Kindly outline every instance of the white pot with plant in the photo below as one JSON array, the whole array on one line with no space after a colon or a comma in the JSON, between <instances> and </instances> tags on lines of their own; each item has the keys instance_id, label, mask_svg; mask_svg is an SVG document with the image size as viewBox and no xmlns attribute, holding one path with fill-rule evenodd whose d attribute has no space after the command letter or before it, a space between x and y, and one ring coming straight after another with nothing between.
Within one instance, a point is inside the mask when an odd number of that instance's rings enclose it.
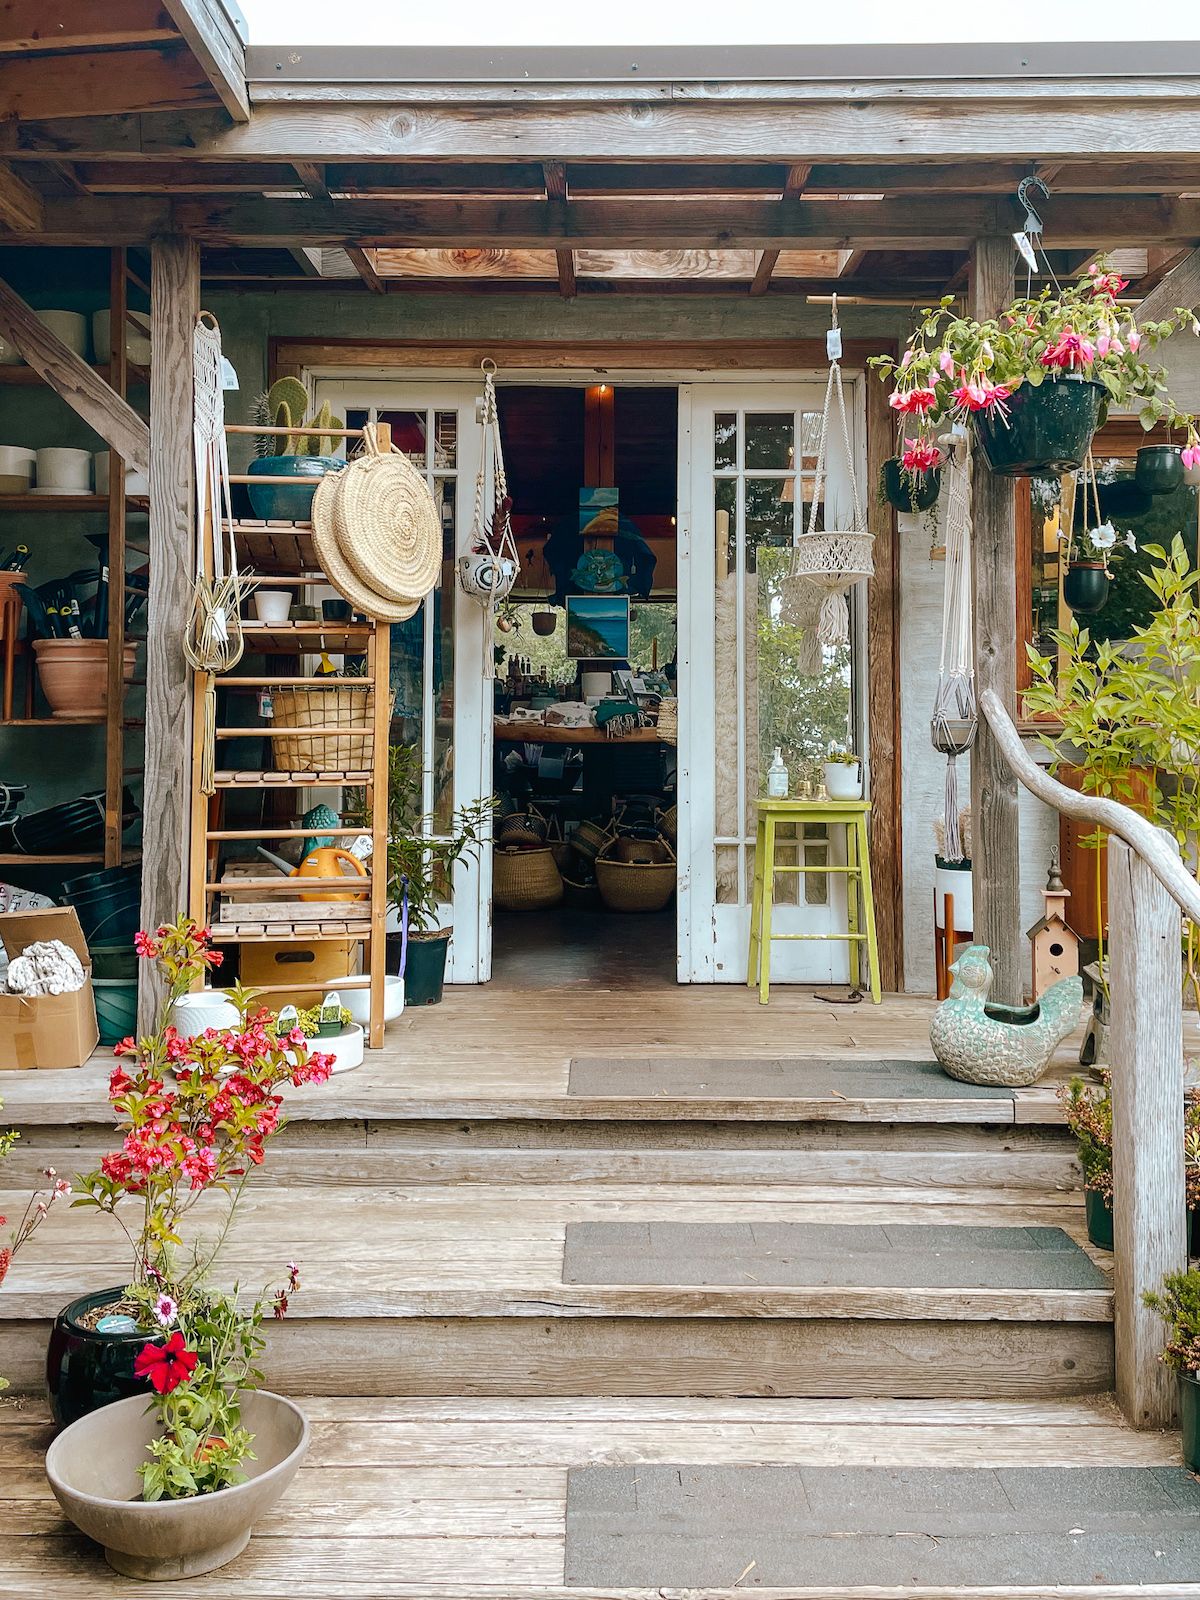
<instances>
[{"instance_id":1,"label":"white pot with plant","mask_svg":"<svg viewBox=\"0 0 1200 1600\"><path fill-rule=\"evenodd\" d=\"M863 784L861 760L851 751L832 750L827 754L823 767L824 784L827 797L831 800L861 800Z\"/></svg>"}]
</instances>

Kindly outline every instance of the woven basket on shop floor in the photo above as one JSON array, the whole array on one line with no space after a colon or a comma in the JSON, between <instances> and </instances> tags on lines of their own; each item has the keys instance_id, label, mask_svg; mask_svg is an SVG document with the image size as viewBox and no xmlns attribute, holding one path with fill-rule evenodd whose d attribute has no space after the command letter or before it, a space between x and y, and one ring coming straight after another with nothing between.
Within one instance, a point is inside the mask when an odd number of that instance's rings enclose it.
<instances>
[{"instance_id":1,"label":"woven basket on shop floor","mask_svg":"<svg viewBox=\"0 0 1200 1600\"><path fill-rule=\"evenodd\" d=\"M659 705L656 725L658 736L661 742L675 747L678 742L678 699L663 698Z\"/></svg>"},{"instance_id":2,"label":"woven basket on shop floor","mask_svg":"<svg viewBox=\"0 0 1200 1600\"><path fill-rule=\"evenodd\" d=\"M652 912L662 910L669 903L676 885L676 865L673 853L666 841L634 841L644 846L641 860L625 861L615 859L611 853L621 841L613 840L607 845L596 860L595 868L597 885L604 904L610 910L620 912Z\"/></svg>"},{"instance_id":3,"label":"woven basket on shop floor","mask_svg":"<svg viewBox=\"0 0 1200 1600\"><path fill-rule=\"evenodd\" d=\"M317 729L323 727L362 728L364 734L332 735L299 732L295 738L271 739L274 767L284 771L353 771L367 768L370 763L372 703L372 686L348 680L336 687L310 689L298 686L284 686L272 688L274 728Z\"/></svg>"},{"instance_id":4,"label":"woven basket on shop floor","mask_svg":"<svg viewBox=\"0 0 1200 1600\"><path fill-rule=\"evenodd\" d=\"M495 839L497 844L504 846L539 847L547 842L548 828L546 821L537 812L513 812L502 817L495 823Z\"/></svg>"},{"instance_id":5,"label":"woven basket on shop floor","mask_svg":"<svg viewBox=\"0 0 1200 1600\"><path fill-rule=\"evenodd\" d=\"M560 904L563 898L563 881L550 848L506 848L496 848L493 857L493 903L496 908L509 911L534 911L552 908Z\"/></svg>"},{"instance_id":6,"label":"woven basket on shop floor","mask_svg":"<svg viewBox=\"0 0 1200 1600\"><path fill-rule=\"evenodd\" d=\"M614 824L610 821L605 827L587 818L578 824L571 837L571 842L576 850L590 863L595 861L599 853L615 836Z\"/></svg>"},{"instance_id":7,"label":"woven basket on shop floor","mask_svg":"<svg viewBox=\"0 0 1200 1600\"><path fill-rule=\"evenodd\" d=\"M677 839L678 808L676 804L658 813L658 826L663 837L674 847Z\"/></svg>"}]
</instances>

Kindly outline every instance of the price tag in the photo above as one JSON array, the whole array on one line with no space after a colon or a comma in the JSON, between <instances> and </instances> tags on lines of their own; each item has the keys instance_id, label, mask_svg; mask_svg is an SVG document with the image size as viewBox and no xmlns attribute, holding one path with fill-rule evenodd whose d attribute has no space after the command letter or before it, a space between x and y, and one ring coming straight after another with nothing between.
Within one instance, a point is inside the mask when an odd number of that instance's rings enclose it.
<instances>
[{"instance_id":1,"label":"price tag","mask_svg":"<svg viewBox=\"0 0 1200 1600\"><path fill-rule=\"evenodd\" d=\"M1018 252L1032 272L1037 270L1036 256L1033 245L1027 233L1019 230L1012 236Z\"/></svg>"},{"instance_id":2,"label":"price tag","mask_svg":"<svg viewBox=\"0 0 1200 1600\"><path fill-rule=\"evenodd\" d=\"M827 330L827 359L834 361L840 360L842 356L842 340L840 327Z\"/></svg>"}]
</instances>

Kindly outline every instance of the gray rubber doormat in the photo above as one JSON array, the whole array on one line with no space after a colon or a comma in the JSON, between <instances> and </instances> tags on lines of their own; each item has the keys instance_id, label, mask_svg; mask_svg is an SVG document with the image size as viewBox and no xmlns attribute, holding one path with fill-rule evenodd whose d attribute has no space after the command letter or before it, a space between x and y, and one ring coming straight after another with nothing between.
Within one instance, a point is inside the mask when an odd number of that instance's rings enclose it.
<instances>
[{"instance_id":1,"label":"gray rubber doormat","mask_svg":"<svg viewBox=\"0 0 1200 1600\"><path fill-rule=\"evenodd\" d=\"M1200 1485L1182 1468L1097 1467L941 1468L635 1465L574 1467L568 1475L565 1583L588 1589L684 1589L869 1587L1004 1586L1182 1584L1200 1579Z\"/></svg>"},{"instance_id":2,"label":"gray rubber doormat","mask_svg":"<svg viewBox=\"0 0 1200 1600\"><path fill-rule=\"evenodd\" d=\"M868 1225L781 1223L696 1223L661 1221L586 1221L567 1224L563 1275L565 1283L677 1286L909 1287L963 1289L1104 1289L1107 1277L1061 1228L946 1225Z\"/></svg>"},{"instance_id":3,"label":"gray rubber doormat","mask_svg":"<svg viewBox=\"0 0 1200 1600\"><path fill-rule=\"evenodd\" d=\"M571 1061L567 1094L587 1097L756 1098L822 1099L837 1095L848 1099L973 1099L1013 1101L1012 1089L965 1084L949 1078L935 1061L904 1060L852 1061L841 1058L782 1059L579 1057Z\"/></svg>"}]
</instances>

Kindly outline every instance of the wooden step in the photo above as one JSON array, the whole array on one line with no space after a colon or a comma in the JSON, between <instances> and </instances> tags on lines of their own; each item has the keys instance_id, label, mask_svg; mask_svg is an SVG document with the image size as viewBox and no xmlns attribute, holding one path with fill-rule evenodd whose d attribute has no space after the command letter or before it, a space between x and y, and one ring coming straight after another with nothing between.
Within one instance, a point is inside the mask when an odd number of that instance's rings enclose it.
<instances>
[{"instance_id":1,"label":"wooden step","mask_svg":"<svg viewBox=\"0 0 1200 1600\"><path fill-rule=\"evenodd\" d=\"M1178 1472L1177 1436L1132 1431L1106 1397L1036 1400L692 1399L577 1397L403 1399L392 1396L368 1401L319 1397L303 1401L313 1425L313 1444L299 1476L235 1564L212 1576L171 1585L172 1600L221 1600L235 1592L255 1600L327 1600L331 1595L436 1600L683 1600L674 1582L648 1590L566 1583L570 1476L590 1469L775 1467L836 1472L866 1467L902 1472L915 1483L928 1471L1080 1468L1160 1476ZM51 1434L44 1410L36 1403L0 1413L0 1523L21 1536L0 1541L0 1594L8 1598L68 1594L87 1600L129 1595L129 1584L108 1571L98 1550L69 1531L46 1483L41 1461ZM731 1549L722 1587L689 1592L689 1600L736 1600L751 1591L770 1600L929 1600L930 1586L907 1583L902 1564L945 1534L946 1507L918 1501L896 1546L897 1566L887 1589L862 1581L770 1587L753 1583L755 1552ZM1107 1585L1098 1571L1095 1583L1032 1590L974 1585L937 1590L939 1600L1032 1600L1051 1593L1069 1600L1197 1600L1200 1582ZM1092 1528L1116 1507L1112 1494L1077 1524ZM1164 1548L1145 1529L1147 1553Z\"/></svg>"}]
</instances>

